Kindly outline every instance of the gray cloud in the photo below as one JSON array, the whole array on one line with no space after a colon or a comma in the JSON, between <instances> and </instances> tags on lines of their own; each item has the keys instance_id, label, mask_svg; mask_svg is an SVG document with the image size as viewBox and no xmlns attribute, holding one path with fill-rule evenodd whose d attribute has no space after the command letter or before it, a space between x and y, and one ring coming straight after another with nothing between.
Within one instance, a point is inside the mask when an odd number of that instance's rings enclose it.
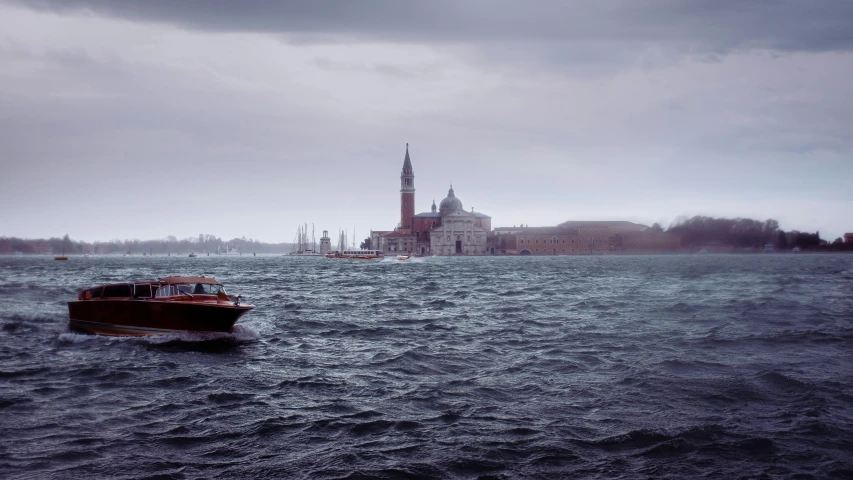
<instances>
[{"instance_id":1,"label":"gray cloud","mask_svg":"<svg viewBox=\"0 0 853 480\"><path fill-rule=\"evenodd\" d=\"M437 0L426 2L401 2L394 0L303 2L209 0L202 2L157 0L4 0L39 10L63 13L87 11L123 19L164 23L186 28L217 32L263 32L290 35L294 40L314 41L475 42L532 42L536 43L593 42L661 45L683 54L708 54L751 49L766 49L784 51L839 51L853 48L853 3L834 0L802 1L798 0L754 1L728 0L617 0L594 2L584 1L544 0L528 3L505 0Z\"/></svg>"},{"instance_id":2,"label":"gray cloud","mask_svg":"<svg viewBox=\"0 0 853 480\"><path fill-rule=\"evenodd\" d=\"M359 221L359 230L391 228L396 223L399 173L405 141L411 143L418 188L417 210L427 210L432 197L441 200L451 179L465 205L493 215L496 225L553 224L572 218L617 218L666 224L680 213L779 218L785 227L840 232L853 201L853 139L847 131L853 120L853 93L847 84L853 73L850 2L536 2L533 10L516 2L159 2L45 0L0 7L0 204L22 203L0 213L1 234L48 235L67 232L80 239L210 233L290 241L294 224L309 221L331 230ZM200 197L214 198L211 210L193 215L127 215L126 198L144 199L149 210L167 213ZM89 214L80 219L81 208L111 218L108 224Z\"/></svg>"}]
</instances>

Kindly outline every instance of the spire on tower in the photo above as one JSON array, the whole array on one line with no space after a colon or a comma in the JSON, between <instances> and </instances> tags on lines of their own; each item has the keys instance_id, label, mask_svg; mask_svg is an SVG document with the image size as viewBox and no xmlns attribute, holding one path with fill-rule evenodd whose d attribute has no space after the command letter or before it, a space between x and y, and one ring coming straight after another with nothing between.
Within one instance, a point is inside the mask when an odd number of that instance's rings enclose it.
<instances>
[{"instance_id":1,"label":"spire on tower","mask_svg":"<svg viewBox=\"0 0 853 480\"><path fill-rule=\"evenodd\" d=\"M407 170L411 171L412 170L412 166L409 154L408 147L408 142L406 145L406 151L404 163L403 168L403 170Z\"/></svg>"}]
</instances>

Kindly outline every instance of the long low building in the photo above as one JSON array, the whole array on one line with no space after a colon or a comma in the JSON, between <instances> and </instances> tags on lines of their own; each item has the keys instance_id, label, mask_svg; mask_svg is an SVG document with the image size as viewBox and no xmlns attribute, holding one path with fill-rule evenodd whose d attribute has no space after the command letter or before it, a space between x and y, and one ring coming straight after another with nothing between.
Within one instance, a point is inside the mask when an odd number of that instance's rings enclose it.
<instances>
[{"instance_id":1,"label":"long low building","mask_svg":"<svg viewBox=\"0 0 853 480\"><path fill-rule=\"evenodd\" d=\"M624 221L568 221L552 227L500 227L495 229L489 239L489 253L500 254L541 255L578 255L589 254L667 252L676 251L680 246L680 238L664 232L656 231L645 225Z\"/></svg>"}]
</instances>

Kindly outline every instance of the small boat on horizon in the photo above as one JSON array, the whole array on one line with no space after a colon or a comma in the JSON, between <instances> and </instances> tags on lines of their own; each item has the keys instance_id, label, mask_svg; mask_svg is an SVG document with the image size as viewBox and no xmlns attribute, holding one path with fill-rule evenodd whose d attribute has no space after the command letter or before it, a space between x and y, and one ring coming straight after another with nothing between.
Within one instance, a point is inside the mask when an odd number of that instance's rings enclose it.
<instances>
[{"instance_id":1,"label":"small boat on horizon","mask_svg":"<svg viewBox=\"0 0 853 480\"><path fill-rule=\"evenodd\" d=\"M65 254L63 249L63 251L62 254L54 257L54 260L63 261L69 260L68 259L68 258Z\"/></svg>"},{"instance_id":2,"label":"small boat on horizon","mask_svg":"<svg viewBox=\"0 0 853 480\"><path fill-rule=\"evenodd\" d=\"M73 329L97 334L115 336L145 336L197 332L208 333L213 332L230 333L238 319L255 307L240 303L241 296L231 297L226 293L223 285L213 278L198 276L172 276L154 280L100 285L80 291L76 300L68 302L69 316L69 326Z\"/></svg>"},{"instance_id":3,"label":"small boat on horizon","mask_svg":"<svg viewBox=\"0 0 853 480\"><path fill-rule=\"evenodd\" d=\"M406 261L410 260L411 256L412 255L402 254L404 255L399 255L396 257L398 261Z\"/></svg>"},{"instance_id":4,"label":"small boat on horizon","mask_svg":"<svg viewBox=\"0 0 853 480\"><path fill-rule=\"evenodd\" d=\"M187 256L191 258L196 258L197 256L198 255L194 252L192 252Z\"/></svg>"}]
</instances>

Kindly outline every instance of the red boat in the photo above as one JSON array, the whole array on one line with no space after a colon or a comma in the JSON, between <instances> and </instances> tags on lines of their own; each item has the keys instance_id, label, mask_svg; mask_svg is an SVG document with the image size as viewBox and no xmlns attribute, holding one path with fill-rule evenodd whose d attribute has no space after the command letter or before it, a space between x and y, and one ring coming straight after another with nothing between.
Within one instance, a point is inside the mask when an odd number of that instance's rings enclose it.
<instances>
[{"instance_id":1,"label":"red boat","mask_svg":"<svg viewBox=\"0 0 853 480\"><path fill-rule=\"evenodd\" d=\"M187 332L231 332L236 321L255 306L240 303L240 295L233 299L226 293L222 284L213 278L184 276L173 276L151 281L110 284L89 288L78 293L78 299L68 303L71 328L104 335L123 336L139 336L173 334Z\"/></svg>"}]
</instances>

